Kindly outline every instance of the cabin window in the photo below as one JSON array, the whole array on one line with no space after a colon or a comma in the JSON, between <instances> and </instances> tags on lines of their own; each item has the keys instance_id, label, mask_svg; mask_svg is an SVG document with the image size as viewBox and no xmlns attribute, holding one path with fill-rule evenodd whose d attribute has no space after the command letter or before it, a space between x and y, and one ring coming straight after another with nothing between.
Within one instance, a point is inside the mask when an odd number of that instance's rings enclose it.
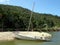
<instances>
[{"instance_id":1,"label":"cabin window","mask_svg":"<svg viewBox=\"0 0 60 45\"><path fill-rule=\"evenodd\" d=\"M44 34L41 35L44 36Z\"/></svg>"},{"instance_id":2,"label":"cabin window","mask_svg":"<svg viewBox=\"0 0 60 45\"><path fill-rule=\"evenodd\" d=\"M41 39L43 38L41 37L40 37Z\"/></svg>"}]
</instances>

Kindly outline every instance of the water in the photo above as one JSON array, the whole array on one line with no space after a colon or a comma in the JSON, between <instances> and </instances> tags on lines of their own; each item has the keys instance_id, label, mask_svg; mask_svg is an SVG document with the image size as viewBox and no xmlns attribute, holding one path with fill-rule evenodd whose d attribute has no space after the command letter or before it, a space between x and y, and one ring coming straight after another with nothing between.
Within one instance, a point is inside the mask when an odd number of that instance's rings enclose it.
<instances>
[{"instance_id":1,"label":"water","mask_svg":"<svg viewBox=\"0 0 60 45\"><path fill-rule=\"evenodd\" d=\"M53 35L52 40L50 42L40 41L30 41L24 40L20 40L8 41L0 42L0 45L60 45L60 32L52 32L51 34Z\"/></svg>"}]
</instances>

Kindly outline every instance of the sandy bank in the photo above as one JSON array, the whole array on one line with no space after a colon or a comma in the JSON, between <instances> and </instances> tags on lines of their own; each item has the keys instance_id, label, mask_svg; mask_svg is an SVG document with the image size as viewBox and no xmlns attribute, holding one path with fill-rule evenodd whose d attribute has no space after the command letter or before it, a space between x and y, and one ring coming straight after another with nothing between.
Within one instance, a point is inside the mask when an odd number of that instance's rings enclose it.
<instances>
[{"instance_id":1,"label":"sandy bank","mask_svg":"<svg viewBox=\"0 0 60 45\"><path fill-rule=\"evenodd\" d=\"M0 32L0 41L3 40L14 40L14 36L15 36L13 32Z\"/></svg>"}]
</instances>

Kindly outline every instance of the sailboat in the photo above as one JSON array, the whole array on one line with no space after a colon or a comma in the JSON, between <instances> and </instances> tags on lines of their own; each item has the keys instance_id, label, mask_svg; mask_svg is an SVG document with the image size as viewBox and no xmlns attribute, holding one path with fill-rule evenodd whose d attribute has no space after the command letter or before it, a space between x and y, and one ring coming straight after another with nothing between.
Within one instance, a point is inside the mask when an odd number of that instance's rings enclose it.
<instances>
[{"instance_id":1,"label":"sailboat","mask_svg":"<svg viewBox=\"0 0 60 45\"><path fill-rule=\"evenodd\" d=\"M33 6L33 8L32 9L30 18L29 22L28 31L19 31L15 33L15 38L26 40L47 40L45 41L51 40L52 35L46 32L38 32L31 30L33 31L29 31L31 23L32 16L34 7L34 3Z\"/></svg>"}]
</instances>

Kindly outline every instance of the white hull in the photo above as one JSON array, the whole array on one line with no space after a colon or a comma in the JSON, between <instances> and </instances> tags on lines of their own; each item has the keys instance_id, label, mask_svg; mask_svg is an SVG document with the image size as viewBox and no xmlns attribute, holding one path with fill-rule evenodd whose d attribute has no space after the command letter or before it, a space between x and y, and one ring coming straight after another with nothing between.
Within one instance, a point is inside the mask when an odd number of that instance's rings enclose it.
<instances>
[{"instance_id":1,"label":"white hull","mask_svg":"<svg viewBox=\"0 0 60 45\"><path fill-rule=\"evenodd\" d=\"M30 40L50 40L51 39L51 35L47 33L43 32L39 33L40 32L20 32L17 34L16 32L15 37L19 39Z\"/></svg>"}]
</instances>

